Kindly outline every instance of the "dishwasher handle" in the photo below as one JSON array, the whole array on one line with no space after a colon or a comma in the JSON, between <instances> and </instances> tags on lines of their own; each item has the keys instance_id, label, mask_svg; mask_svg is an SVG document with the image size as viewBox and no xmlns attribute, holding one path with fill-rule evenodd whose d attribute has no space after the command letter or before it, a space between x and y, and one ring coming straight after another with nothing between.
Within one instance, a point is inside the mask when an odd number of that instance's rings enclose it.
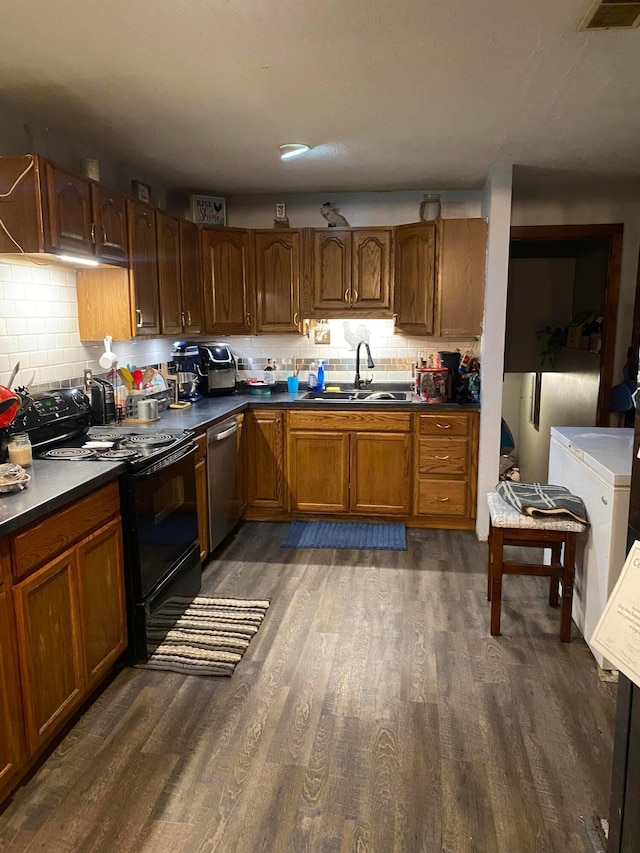
<instances>
[{"instance_id":1,"label":"dishwasher handle","mask_svg":"<svg viewBox=\"0 0 640 853\"><path fill-rule=\"evenodd\" d=\"M218 441L221 441L231 436L237 432L237 423L234 421L231 426L223 431L218 433L213 430L209 430L207 433L207 444L211 444Z\"/></svg>"}]
</instances>

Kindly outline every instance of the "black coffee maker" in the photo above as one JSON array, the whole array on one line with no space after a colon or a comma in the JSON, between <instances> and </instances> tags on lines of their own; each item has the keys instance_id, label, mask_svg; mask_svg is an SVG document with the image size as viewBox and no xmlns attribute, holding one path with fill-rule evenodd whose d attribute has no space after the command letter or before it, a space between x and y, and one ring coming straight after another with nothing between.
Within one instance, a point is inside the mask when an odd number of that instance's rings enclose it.
<instances>
[{"instance_id":1,"label":"black coffee maker","mask_svg":"<svg viewBox=\"0 0 640 853\"><path fill-rule=\"evenodd\" d=\"M440 359L441 365L447 368L449 373L448 401L453 402L457 401L460 377L459 368L462 354L458 351L452 352L443 351L438 353Z\"/></svg>"}]
</instances>

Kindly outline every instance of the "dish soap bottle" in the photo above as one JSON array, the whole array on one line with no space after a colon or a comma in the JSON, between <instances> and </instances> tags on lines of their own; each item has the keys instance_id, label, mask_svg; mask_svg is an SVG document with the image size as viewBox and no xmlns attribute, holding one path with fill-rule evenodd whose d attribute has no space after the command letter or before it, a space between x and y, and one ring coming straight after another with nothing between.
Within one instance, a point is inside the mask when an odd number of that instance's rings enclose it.
<instances>
[{"instance_id":1,"label":"dish soap bottle","mask_svg":"<svg viewBox=\"0 0 640 853\"><path fill-rule=\"evenodd\" d=\"M263 374L264 382L270 385L275 384L275 369L270 358L268 358Z\"/></svg>"},{"instance_id":2,"label":"dish soap bottle","mask_svg":"<svg viewBox=\"0 0 640 853\"><path fill-rule=\"evenodd\" d=\"M325 374L324 363L323 359L318 361L317 376L317 385L316 389L319 393L325 391Z\"/></svg>"}]
</instances>

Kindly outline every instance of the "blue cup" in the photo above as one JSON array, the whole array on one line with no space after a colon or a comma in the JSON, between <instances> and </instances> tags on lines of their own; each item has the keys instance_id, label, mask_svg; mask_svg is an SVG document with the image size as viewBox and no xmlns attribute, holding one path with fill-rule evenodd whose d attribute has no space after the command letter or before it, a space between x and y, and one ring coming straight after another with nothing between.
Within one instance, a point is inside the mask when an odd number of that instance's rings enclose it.
<instances>
[{"instance_id":1,"label":"blue cup","mask_svg":"<svg viewBox=\"0 0 640 853\"><path fill-rule=\"evenodd\" d=\"M299 380L298 376L287 376L287 386L289 392L294 393L298 392L299 388Z\"/></svg>"}]
</instances>

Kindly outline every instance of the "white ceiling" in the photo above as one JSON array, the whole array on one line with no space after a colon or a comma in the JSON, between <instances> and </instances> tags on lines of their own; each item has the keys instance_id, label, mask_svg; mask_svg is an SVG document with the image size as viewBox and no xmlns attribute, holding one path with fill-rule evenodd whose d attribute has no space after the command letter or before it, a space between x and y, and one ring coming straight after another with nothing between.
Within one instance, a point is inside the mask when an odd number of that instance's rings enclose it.
<instances>
[{"instance_id":1,"label":"white ceiling","mask_svg":"<svg viewBox=\"0 0 640 853\"><path fill-rule=\"evenodd\" d=\"M99 149L174 188L209 189L227 193L480 188L494 161L624 178L640 174L640 30L576 31L592 0L244 0L55 0L3 0L0 12L0 100L24 117ZM283 164L278 158L279 144L300 140L315 147L307 156Z\"/></svg>"}]
</instances>

